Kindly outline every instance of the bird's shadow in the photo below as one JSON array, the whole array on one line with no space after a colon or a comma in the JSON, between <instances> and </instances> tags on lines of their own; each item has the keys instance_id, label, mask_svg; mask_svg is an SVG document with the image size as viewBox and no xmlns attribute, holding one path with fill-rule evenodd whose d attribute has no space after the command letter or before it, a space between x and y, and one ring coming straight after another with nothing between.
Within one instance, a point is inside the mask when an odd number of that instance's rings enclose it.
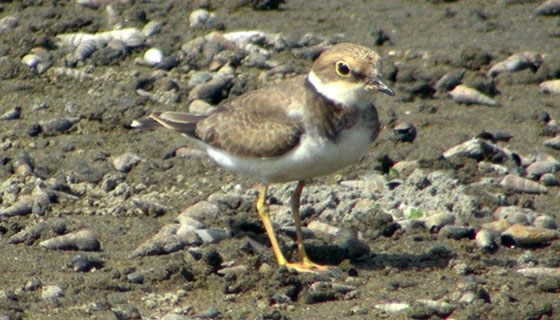
<instances>
[{"instance_id":1,"label":"bird's shadow","mask_svg":"<svg viewBox=\"0 0 560 320\"><path fill-rule=\"evenodd\" d=\"M441 269L445 268L449 265L449 261L456 256L453 252L444 246L435 246L427 251L422 253L414 254L395 254L373 253L360 257L356 259L349 255L347 250L336 245L306 245L306 249L310 258L317 263L335 266L343 264L347 260L350 266L359 270L380 270L389 267L401 270L418 270L436 268Z\"/></svg>"},{"instance_id":2,"label":"bird's shadow","mask_svg":"<svg viewBox=\"0 0 560 320\"><path fill-rule=\"evenodd\" d=\"M336 244L325 244L325 242L317 239L315 242L306 240L305 247L309 258L316 263L335 267L344 265L359 270L379 270L389 267L401 270L420 270L430 268L437 268L442 269L447 267L450 260L456 256L451 250L442 245L437 245L423 253L411 254L407 253L399 254L371 253L358 257L353 256L348 250ZM236 238L242 238L246 236L251 239L264 246L270 246L263 228L258 223L249 223L245 221L241 224L233 223L229 225L238 232L234 232ZM287 247L280 236L280 244L284 253L291 261L298 261L297 245ZM295 235L284 234L295 240Z\"/></svg>"}]
</instances>

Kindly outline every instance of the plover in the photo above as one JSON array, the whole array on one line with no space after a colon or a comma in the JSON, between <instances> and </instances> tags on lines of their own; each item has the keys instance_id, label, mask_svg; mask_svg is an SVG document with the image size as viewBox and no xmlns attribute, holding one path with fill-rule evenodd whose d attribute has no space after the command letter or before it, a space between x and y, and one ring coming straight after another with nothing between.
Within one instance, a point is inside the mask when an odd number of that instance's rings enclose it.
<instances>
[{"instance_id":1,"label":"plover","mask_svg":"<svg viewBox=\"0 0 560 320\"><path fill-rule=\"evenodd\" d=\"M176 112L154 112L147 118L134 121L131 126L137 128L166 128L180 133L202 150L219 165L231 171L257 180L259 193L256 205L258 213L263 223L276 258L279 264L301 272L327 270L326 266L315 264L308 257L303 242L299 210L301 193L306 179L330 174L357 161L368 152L370 144L377 136L380 130L377 110L371 101L373 94L380 92L393 96L395 92L382 81L380 73L381 58L375 51L363 46L343 42L326 50L314 61L309 74L292 78L275 85L252 91L223 102L219 110L206 115L198 115ZM268 184L283 182L298 181L290 203L296 229L297 244L300 258L299 262L291 263L286 260L279 246L269 215L267 200Z\"/></svg>"}]
</instances>

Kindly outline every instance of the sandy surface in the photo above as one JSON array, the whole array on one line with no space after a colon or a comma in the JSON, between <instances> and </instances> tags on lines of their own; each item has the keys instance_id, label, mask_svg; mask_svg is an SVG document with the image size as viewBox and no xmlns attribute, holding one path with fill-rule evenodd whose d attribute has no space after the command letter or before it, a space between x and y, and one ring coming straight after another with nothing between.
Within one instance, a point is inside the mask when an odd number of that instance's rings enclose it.
<instances>
[{"instance_id":1,"label":"sandy surface","mask_svg":"<svg viewBox=\"0 0 560 320\"><path fill-rule=\"evenodd\" d=\"M336 187L338 182L380 173L380 159L422 161L426 174L442 169L465 185L480 181L483 175L473 159L460 159L449 163L440 159L443 152L483 132L511 134L511 140L499 144L526 158L542 153L560 159L560 152L542 144L556 132L541 119L545 111L552 120L560 118L560 96L542 94L537 84L560 75L558 16L531 16L539 1L315 1L289 0L277 10L261 11L224 1L137 1L133 4L105 0L98 9L85 8L73 2L9 1L0 2L0 17L17 17L18 25L0 34L0 115L21 106L20 118L0 121L0 212L31 193L42 182L58 192L55 201L26 215L0 217L0 319L163 319L221 318L226 319L362 319L396 318L435 319L555 319L560 317L560 277L526 278L517 270L530 267L560 268L560 241L529 248L501 246L491 253L480 250L473 239L452 240L425 229L399 230L380 237L377 222L382 210L374 207L367 223L345 222L363 232L372 254L358 261L325 253L337 246L326 236L309 241L313 258L334 265L331 273L314 275L292 274L277 266L251 201L244 199L239 206L223 206L219 218L203 220L211 228L231 230L233 236L221 242L165 254L131 258L131 253L189 206L239 182L244 192L253 184L215 167L210 161L197 156L183 157L173 156L176 149L187 144L180 136L161 132L135 132L128 127L131 121L157 109L187 111L189 68L179 53L183 44L212 30L189 28L189 12L206 4L215 12L227 32L252 29L281 34L295 43L308 33L321 37L359 43L376 49L384 58L384 74L396 91L397 97L379 96L375 101L385 127L365 160L330 177L314 180L311 185ZM55 36L62 33L107 31L112 28L105 8L110 2L117 9L116 24L140 29L149 21L164 21L161 32L149 38L149 45L131 49L121 56L100 49L73 68L63 62L70 51L56 46ZM479 200L482 214L460 218L456 223L479 230L481 224L494 220L492 211L500 205L518 205L559 221L558 187L550 186L545 194L514 193L497 186L470 186L465 192ZM455 103L445 91L422 95L422 84L432 88L447 71L466 69L462 84L490 91L501 106L467 105ZM54 235L87 228L94 232L102 245L99 251L47 250L38 244ZM532 50L545 56L545 62L537 69L501 74L493 80L485 75L491 66L515 53ZM151 46L161 48L167 57L176 54L180 62L169 73L134 63ZM52 55L53 69L39 74L20 61L34 48L41 46ZM180 84L169 104L138 95L138 87L156 94L162 74ZM235 72L239 91L259 87L278 80L259 81L260 69L241 66ZM273 54L271 60L293 63L296 73L305 73L312 61L296 57L288 49ZM391 127L398 123L412 123L418 130L414 142L398 142ZM127 152L141 159L128 173L118 173L112 159ZM78 254L102 261L87 272L75 272L71 263ZM11 239L19 232L44 221L44 230L16 245ZM70 129L48 132L44 121L63 118L77 121ZM221 268L217 255L228 264L246 266L246 271L225 275L215 272ZM80 80L76 76L52 74L55 67L86 71L92 79ZM409 303L408 310L392 313L380 310L379 304ZM121 194L103 189L111 176L125 190ZM295 258L294 242L287 234L281 234L286 251ZM51 285L61 289L61 293L47 298ZM318 289L330 283L351 288ZM382 45L375 45L380 33L389 37ZM421 299L439 302L437 307L422 305ZM132 199L141 199L157 208L146 208ZM30 173L18 171L22 163L29 163ZM512 159L502 164L513 171ZM133 280L139 273L143 281ZM38 124L44 129L35 133Z\"/></svg>"}]
</instances>

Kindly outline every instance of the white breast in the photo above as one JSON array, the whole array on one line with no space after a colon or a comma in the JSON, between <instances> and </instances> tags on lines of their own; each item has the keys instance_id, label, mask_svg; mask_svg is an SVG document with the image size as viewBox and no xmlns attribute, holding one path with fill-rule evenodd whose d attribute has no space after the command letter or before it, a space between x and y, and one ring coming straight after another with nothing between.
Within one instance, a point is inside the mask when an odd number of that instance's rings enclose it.
<instances>
[{"instance_id":1,"label":"white breast","mask_svg":"<svg viewBox=\"0 0 560 320\"><path fill-rule=\"evenodd\" d=\"M326 138L315 135L304 134L298 146L293 150L282 156L275 158L258 159L234 156L220 150L207 145L205 149L210 157L221 166L234 172L242 174L258 180L264 183L275 183L302 180L332 173L348 165L358 161L369 149L372 133L370 128L360 126L342 132L336 144Z\"/></svg>"}]
</instances>

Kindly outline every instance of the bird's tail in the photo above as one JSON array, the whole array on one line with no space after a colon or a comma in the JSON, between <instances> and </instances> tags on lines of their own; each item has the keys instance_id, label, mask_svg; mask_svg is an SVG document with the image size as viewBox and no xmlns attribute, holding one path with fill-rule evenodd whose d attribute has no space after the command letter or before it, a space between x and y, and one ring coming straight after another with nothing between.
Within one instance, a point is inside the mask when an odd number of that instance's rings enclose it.
<instances>
[{"instance_id":1,"label":"bird's tail","mask_svg":"<svg viewBox=\"0 0 560 320\"><path fill-rule=\"evenodd\" d=\"M207 115L195 115L187 113L177 112L155 112L144 118L135 120L131 123L131 127L137 129L167 129L179 132L191 136L195 133L197 122L207 117Z\"/></svg>"},{"instance_id":2,"label":"bird's tail","mask_svg":"<svg viewBox=\"0 0 560 320\"><path fill-rule=\"evenodd\" d=\"M132 121L130 125L133 129L138 129L142 130L143 129L159 129L164 128L160 123L155 120L151 118L140 118L142 119L137 119Z\"/></svg>"}]
</instances>

